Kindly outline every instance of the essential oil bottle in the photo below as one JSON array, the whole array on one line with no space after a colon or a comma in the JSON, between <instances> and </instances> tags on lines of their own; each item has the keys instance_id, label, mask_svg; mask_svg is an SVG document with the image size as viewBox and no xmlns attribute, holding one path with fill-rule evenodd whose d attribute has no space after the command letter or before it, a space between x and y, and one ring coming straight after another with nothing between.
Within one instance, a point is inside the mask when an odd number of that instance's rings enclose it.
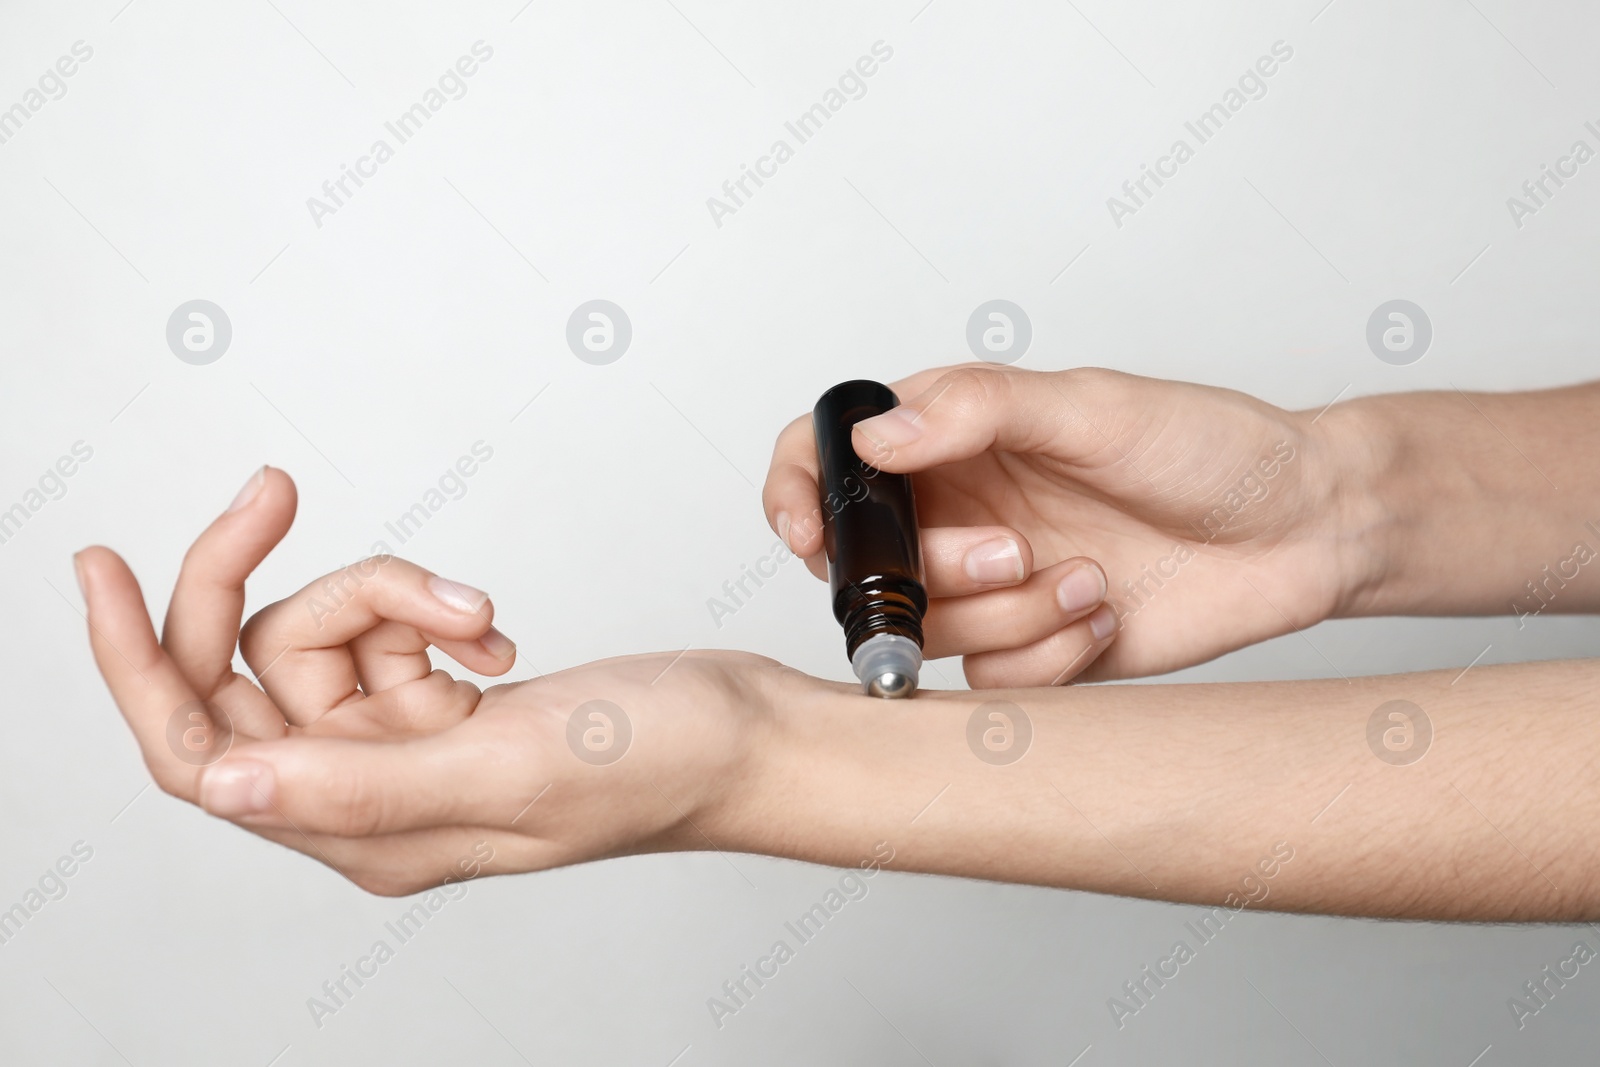
<instances>
[{"instance_id":1,"label":"essential oil bottle","mask_svg":"<svg viewBox=\"0 0 1600 1067\"><path fill-rule=\"evenodd\" d=\"M893 409L899 402L891 388L877 382L858 379L832 387L818 401L812 413L818 452L823 534L835 617L844 628L847 654L866 694L884 698L906 698L915 692L922 662L923 618L928 608L911 476L880 471L857 456L850 437L855 423Z\"/></svg>"}]
</instances>

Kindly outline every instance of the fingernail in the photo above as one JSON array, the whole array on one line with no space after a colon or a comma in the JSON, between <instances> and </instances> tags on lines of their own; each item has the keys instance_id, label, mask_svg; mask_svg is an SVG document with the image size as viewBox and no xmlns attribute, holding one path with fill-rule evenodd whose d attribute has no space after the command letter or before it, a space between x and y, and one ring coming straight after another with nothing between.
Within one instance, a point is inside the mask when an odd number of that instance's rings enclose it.
<instances>
[{"instance_id":1,"label":"fingernail","mask_svg":"<svg viewBox=\"0 0 1600 1067\"><path fill-rule=\"evenodd\" d=\"M791 516L785 511L779 511L775 517L775 523L778 534L787 549L792 553L793 546L789 539L792 523Z\"/></svg>"},{"instance_id":2,"label":"fingernail","mask_svg":"<svg viewBox=\"0 0 1600 1067\"><path fill-rule=\"evenodd\" d=\"M272 807L275 790L275 776L271 765L251 760L239 760L215 764L206 770L201 782L200 797L202 807L211 814L226 818L234 818L263 812Z\"/></svg>"},{"instance_id":3,"label":"fingernail","mask_svg":"<svg viewBox=\"0 0 1600 1067\"><path fill-rule=\"evenodd\" d=\"M81 557L81 553L73 555L73 563L77 582L86 604L89 598L86 574Z\"/></svg>"},{"instance_id":4,"label":"fingernail","mask_svg":"<svg viewBox=\"0 0 1600 1067\"><path fill-rule=\"evenodd\" d=\"M967 552L963 561L964 572L973 581L979 583L994 583L1020 581L1023 577L1023 562L1017 542L1010 538L995 538L976 545Z\"/></svg>"},{"instance_id":5,"label":"fingernail","mask_svg":"<svg viewBox=\"0 0 1600 1067\"><path fill-rule=\"evenodd\" d=\"M432 595L447 606L459 612L468 613L476 613L488 599L488 594L472 587L437 576L432 576L428 579L427 586Z\"/></svg>"},{"instance_id":6,"label":"fingernail","mask_svg":"<svg viewBox=\"0 0 1600 1067\"><path fill-rule=\"evenodd\" d=\"M885 413L857 423L856 427L879 449L895 448L909 444L922 436L923 428L918 419L920 413L914 413L903 407L897 407Z\"/></svg>"},{"instance_id":7,"label":"fingernail","mask_svg":"<svg viewBox=\"0 0 1600 1067\"><path fill-rule=\"evenodd\" d=\"M1061 579L1057 589L1057 600L1064 613L1082 612L1103 600L1107 590L1105 577L1097 565L1085 562L1073 569Z\"/></svg>"},{"instance_id":8,"label":"fingernail","mask_svg":"<svg viewBox=\"0 0 1600 1067\"><path fill-rule=\"evenodd\" d=\"M479 640L480 645L492 655L499 659L510 659L516 655L516 645L501 632L492 626Z\"/></svg>"},{"instance_id":9,"label":"fingernail","mask_svg":"<svg viewBox=\"0 0 1600 1067\"><path fill-rule=\"evenodd\" d=\"M241 489L227 509L225 513L237 511L248 505L256 496L264 485L266 466L262 466L251 477Z\"/></svg>"},{"instance_id":10,"label":"fingernail","mask_svg":"<svg viewBox=\"0 0 1600 1067\"><path fill-rule=\"evenodd\" d=\"M1101 607L1089 616L1089 626L1091 634L1096 641L1104 640L1116 632L1118 623L1115 610L1109 603Z\"/></svg>"}]
</instances>

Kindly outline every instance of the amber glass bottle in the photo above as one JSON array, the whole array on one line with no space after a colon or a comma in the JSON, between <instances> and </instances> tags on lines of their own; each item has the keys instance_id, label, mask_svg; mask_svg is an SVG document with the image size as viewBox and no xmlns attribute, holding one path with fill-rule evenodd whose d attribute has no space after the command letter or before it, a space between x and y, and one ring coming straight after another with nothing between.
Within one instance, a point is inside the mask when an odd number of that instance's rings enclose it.
<instances>
[{"instance_id":1,"label":"amber glass bottle","mask_svg":"<svg viewBox=\"0 0 1600 1067\"><path fill-rule=\"evenodd\" d=\"M893 408L899 402L891 389L877 382L860 380L839 384L822 395L812 412L818 451L822 521L834 614L844 629L847 654L866 694L897 699L914 694L922 661L922 619L928 609L911 477L880 471L857 456L851 438L854 424Z\"/></svg>"}]
</instances>

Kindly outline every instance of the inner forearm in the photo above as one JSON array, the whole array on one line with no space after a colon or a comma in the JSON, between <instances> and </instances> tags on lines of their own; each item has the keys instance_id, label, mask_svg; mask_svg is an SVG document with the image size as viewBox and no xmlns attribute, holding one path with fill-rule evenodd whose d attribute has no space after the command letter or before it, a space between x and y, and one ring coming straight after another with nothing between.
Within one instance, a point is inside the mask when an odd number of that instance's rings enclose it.
<instances>
[{"instance_id":1,"label":"inner forearm","mask_svg":"<svg viewBox=\"0 0 1600 1067\"><path fill-rule=\"evenodd\" d=\"M1591 720L1600 661L1477 668L1458 681L1438 673L1339 681L1214 685L1111 686L970 693L925 693L906 703L875 701L833 687L783 709L768 757L727 823L725 846L851 866L893 849L895 868L1199 903L1366 915L1467 919L1593 919L1600 915L1599 788L1586 769L1600 749L1600 725ZM1373 713L1393 699L1425 710L1432 735L1413 707L1394 706L1410 718L1412 748L1397 750L1408 723ZM1003 762L1026 742L1022 758ZM1013 749L1002 747L1009 724Z\"/></svg>"},{"instance_id":2,"label":"inner forearm","mask_svg":"<svg viewBox=\"0 0 1600 1067\"><path fill-rule=\"evenodd\" d=\"M1372 572L1350 598L1345 615L1509 614L1600 611L1600 464L1600 382L1560 389L1515 394L1476 394L1457 391L1376 396L1330 410L1320 422L1351 459L1351 537L1371 546Z\"/></svg>"}]
</instances>

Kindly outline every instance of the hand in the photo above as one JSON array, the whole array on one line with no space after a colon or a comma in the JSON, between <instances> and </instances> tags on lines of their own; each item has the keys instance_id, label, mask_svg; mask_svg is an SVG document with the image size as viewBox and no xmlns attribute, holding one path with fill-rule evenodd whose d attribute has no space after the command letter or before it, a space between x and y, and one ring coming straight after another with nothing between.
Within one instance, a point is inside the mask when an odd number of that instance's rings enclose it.
<instances>
[{"instance_id":1,"label":"hand","mask_svg":"<svg viewBox=\"0 0 1600 1067\"><path fill-rule=\"evenodd\" d=\"M1035 372L979 364L926 371L894 384L901 406L857 425L853 441L860 457L886 471L913 473L930 602L925 628L928 658L962 655L969 685L987 688L1144 676L1174 670L1329 617L1360 584L1356 577L1369 567L1357 542L1343 536L1355 450L1336 448L1325 431L1336 421L1286 412L1237 392L1093 369ZM769 522L818 576L825 576L813 428L809 414L791 423L779 437L762 497Z\"/></svg>"},{"instance_id":2,"label":"hand","mask_svg":"<svg viewBox=\"0 0 1600 1067\"><path fill-rule=\"evenodd\" d=\"M241 629L245 579L290 528L297 497L285 473L266 467L192 546L184 560L159 643L130 568L109 548L87 548L76 558L96 661L162 790L324 862L369 891L395 896L483 873L533 870L634 851L710 847L728 796L742 781L764 708L779 690L795 690L805 676L759 657L730 653L644 655L608 661L485 691L430 666L430 644L481 675L501 675L514 666L516 647L492 625L493 607L486 595L393 557L376 557L337 571L255 614ZM231 670L236 643L261 687Z\"/></svg>"}]
</instances>

